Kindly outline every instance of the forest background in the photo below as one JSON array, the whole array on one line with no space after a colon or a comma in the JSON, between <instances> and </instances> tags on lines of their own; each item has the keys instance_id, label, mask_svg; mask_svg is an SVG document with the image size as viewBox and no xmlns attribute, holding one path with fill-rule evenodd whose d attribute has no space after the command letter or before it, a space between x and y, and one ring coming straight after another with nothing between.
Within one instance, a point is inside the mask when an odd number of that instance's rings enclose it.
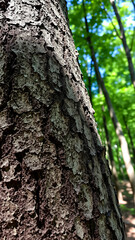
<instances>
[{"instance_id":1,"label":"forest background","mask_svg":"<svg viewBox=\"0 0 135 240\"><path fill-rule=\"evenodd\" d=\"M103 144L106 148L108 162L113 173L116 189L120 198L122 197L120 191L120 182L130 179L129 180L131 184L135 200L135 127L135 3L133 0L127 1L120 0L116 1L112 0L108 1L93 0L89 1L79 0L68 0L69 19L72 32L76 47L79 53L78 57L83 76L90 98L93 107L95 111L95 118L97 123L97 127ZM131 209L132 214L135 214L135 210ZM124 204L120 206L124 209Z\"/></svg>"}]
</instances>

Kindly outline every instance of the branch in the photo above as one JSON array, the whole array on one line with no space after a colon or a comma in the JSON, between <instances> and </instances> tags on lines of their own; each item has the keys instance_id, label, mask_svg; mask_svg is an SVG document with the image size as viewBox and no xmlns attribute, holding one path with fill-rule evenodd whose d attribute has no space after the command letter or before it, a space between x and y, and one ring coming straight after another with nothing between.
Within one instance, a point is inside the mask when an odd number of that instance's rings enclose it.
<instances>
[{"instance_id":1,"label":"branch","mask_svg":"<svg viewBox=\"0 0 135 240\"><path fill-rule=\"evenodd\" d=\"M131 0L134 7L134 11L135 9L135 4L134 0Z\"/></svg>"},{"instance_id":2,"label":"branch","mask_svg":"<svg viewBox=\"0 0 135 240\"><path fill-rule=\"evenodd\" d=\"M134 40L135 36L135 28L134 26L132 39L131 44L130 51L132 51L133 47Z\"/></svg>"},{"instance_id":3,"label":"branch","mask_svg":"<svg viewBox=\"0 0 135 240\"><path fill-rule=\"evenodd\" d=\"M121 38L121 37L118 32L109 14L106 9L103 5L103 2L102 4L102 8L103 6L102 10L103 9L110 20L113 27L116 33L116 34L119 38L120 40Z\"/></svg>"},{"instance_id":4,"label":"branch","mask_svg":"<svg viewBox=\"0 0 135 240\"><path fill-rule=\"evenodd\" d=\"M135 36L135 27L134 25L133 31L133 35L131 43L130 51L132 51L133 47L134 40ZM134 13L135 11L135 2L132 0L131 0L134 8ZM135 14L134 16L134 21L135 19Z\"/></svg>"}]
</instances>

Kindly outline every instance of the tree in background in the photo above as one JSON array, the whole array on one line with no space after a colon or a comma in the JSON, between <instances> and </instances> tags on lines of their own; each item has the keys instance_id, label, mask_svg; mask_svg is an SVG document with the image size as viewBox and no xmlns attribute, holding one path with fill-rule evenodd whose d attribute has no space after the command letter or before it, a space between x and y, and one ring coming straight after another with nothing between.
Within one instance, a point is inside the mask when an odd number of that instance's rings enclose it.
<instances>
[{"instance_id":1,"label":"tree in background","mask_svg":"<svg viewBox=\"0 0 135 240\"><path fill-rule=\"evenodd\" d=\"M117 7L114 0L110 0L110 2L112 6L118 22L121 34L121 36L119 36L122 42L126 55L129 69L131 80L133 84L133 85L135 89L135 70L133 64L132 57L130 51L133 49L129 49L128 45L127 44L126 36L125 35L125 31L122 23L121 18L118 11Z\"/></svg>"},{"instance_id":2,"label":"tree in background","mask_svg":"<svg viewBox=\"0 0 135 240\"><path fill-rule=\"evenodd\" d=\"M130 181L133 192L134 203L135 201L135 174L134 169L132 165L130 156L127 142L123 132L122 129L120 122L118 120L112 104L111 101L109 94L106 88L103 80L100 73L95 54L94 48L92 42L92 35L89 31L89 28L87 19L87 15L85 7L85 1L83 0L82 2L84 15L85 21L86 32L87 36L87 40L91 53L91 57L93 61L95 70L95 72L99 88L101 88L102 91L104 95L110 116L110 118L111 118L117 135L120 142L121 149L123 158L125 165L128 177L129 177L129 181Z\"/></svg>"},{"instance_id":3,"label":"tree in background","mask_svg":"<svg viewBox=\"0 0 135 240\"><path fill-rule=\"evenodd\" d=\"M87 61L89 61L89 51L91 48L91 55L93 62L95 66L95 76L90 77L93 82L91 84L91 89L93 93L93 105L96 110L96 117L98 122L98 128L101 128L100 121L100 117L102 114L101 107L104 101L98 94L96 89L97 87L96 78L98 80L98 84L102 84L102 90L105 94L106 104L109 108L110 115L113 121L115 128L117 128L117 123L119 126L119 131L116 131L119 137L121 144L123 154L123 158L127 166L128 174L132 183L133 180L132 188L135 189L134 170L130 160L130 156L127 147L126 139L127 138L128 145L131 142L127 133L126 127L124 123L122 118L123 114L127 116L127 122L132 123L132 134L135 124L133 123L134 119L134 94L133 89L131 85L129 71L127 71L125 67L127 63L127 59L124 55L121 46L121 39L116 37L120 35L119 34L117 28L118 23L113 14L107 1L85 1L85 5L87 14L87 20L84 15L82 5L84 1L72 1L74 8L70 6L70 20L74 36L75 42L80 54L80 61L82 70L84 74L84 81L86 82L86 86L88 86L88 81L85 75L89 74L88 70L86 74L85 74L87 67ZM131 11L127 10L126 5L124 5L119 9L122 16L128 17ZM128 28L127 26L126 31L127 42L131 41L133 34L134 29ZM112 125L110 125L110 119L107 123L111 128L109 126L111 134L114 131ZM115 147L117 140L114 134L113 143ZM106 23L106 18L110 18L108 19L111 20L110 24ZM108 115L107 110L107 106L105 106L106 117ZM129 166L127 159L129 159L130 164L131 168ZM121 135L122 131L121 130L123 127L123 136ZM127 149L127 154L125 153L125 149ZM96 53L95 55L94 49L96 49ZM99 99L101 102L99 105ZM111 110L113 105L113 111ZM100 111L97 111L100 107ZM126 138L123 137L125 134ZM108 14L108 9L110 11ZM116 115L118 116L116 120ZM104 143L106 141L103 139ZM124 144L121 142L124 141Z\"/></svg>"},{"instance_id":4,"label":"tree in background","mask_svg":"<svg viewBox=\"0 0 135 240\"><path fill-rule=\"evenodd\" d=\"M0 77L0 131L0 144L1 148L0 155L0 166L1 170L0 179L0 207L1 211L0 216L1 227L0 234L1 239L57 239L95 239L122 240L126 239L118 204L112 184L108 164L105 158L105 150L100 141L93 116L93 112L86 89L82 80L82 75L77 60L77 55L69 28L66 10L66 4L64 0L36 1L24 1L14 0L0 3L1 12L0 49L1 62Z\"/></svg>"}]
</instances>

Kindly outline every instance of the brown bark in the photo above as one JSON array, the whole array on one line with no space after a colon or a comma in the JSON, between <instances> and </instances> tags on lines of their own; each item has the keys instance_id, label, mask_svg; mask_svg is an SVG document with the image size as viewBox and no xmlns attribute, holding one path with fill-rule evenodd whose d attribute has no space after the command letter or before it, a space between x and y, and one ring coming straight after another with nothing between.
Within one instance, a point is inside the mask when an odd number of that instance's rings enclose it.
<instances>
[{"instance_id":1,"label":"brown bark","mask_svg":"<svg viewBox=\"0 0 135 240\"><path fill-rule=\"evenodd\" d=\"M107 103L109 113L111 118L117 135L120 142L122 154L126 169L129 180L130 181L133 192L133 193L134 203L135 201L135 174L134 169L132 165L128 148L128 145L123 133L122 128L117 118L109 96L109 94L106 88L103 80L100 73L97 61L95 55L94 48L92 44L91 38L91 34L89 33L89 29L88 25L86 12L85 7L84 0L83 1L83 5L84 15L85 19L86 31L88 35L87 39L91 53L91 56L94 63L94 65L97 81L100 88L101 88L106 100L106 105Z\"/></svg>"},{"instance_id":2,"label":"brown bark","mask_svg":"<svg viewBox=\"0 0 135 240\"><path fill-rule=\"evenodd\" d=\"M1 26L0 35L0 61L1 65L0 74L0 150L0 239L51 240L74 239L93 240L124 240L125 236L123 224L116 197L112 186L109 169L104 155L104 151L97 132L92 109L82 78L77 60L77 56L70 31L68 27L64 0L58 1L54 0L39 1L13 0L1 3L0 22Z\"/></svg>"},{"instance_id":3,"label":"brown bark","mask_svg":"<svg viewBox=\"0 0 135 240\"><path fill-rule=\"evenodd\" d=\"M126 55L128 63L128 66L130 74L131 80L133 84L133 85L135 89L135 70L133 64L131 55L130 50L127 44L125 33L125 32L120 16L118 12L117 7L114 0L110 0L110 2L112 6L118 22L121 34L121 38L123 45Z\"/></svg>"}]
</instances>

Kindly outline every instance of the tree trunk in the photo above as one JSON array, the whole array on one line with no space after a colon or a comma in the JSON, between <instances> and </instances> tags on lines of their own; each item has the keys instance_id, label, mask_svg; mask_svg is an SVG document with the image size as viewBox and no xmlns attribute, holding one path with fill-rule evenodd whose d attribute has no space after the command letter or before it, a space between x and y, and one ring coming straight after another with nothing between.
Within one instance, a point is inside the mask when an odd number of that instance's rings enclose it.
<instances>
[{"instance_id":1,"label":"tree trunk","mask_svg":"<svg viewBox=\"0 0 135 240\"><path fill-rule=\"evenodd\" d=\"M133 141L129 127L128 127L126 119L124 115L123 114L123 119L128 135L128 136L130 140L131 145L130 145L132 150L133 158L133 163L135 163L135 150Z\"/></svg>"},{"instance_id":2,"label":"tree trunk","mask_svg":"<svg viewBox=\"0 0 135 240\"><path fill-rule=\"evenodd\" d=\"M0 171L0 223L0 238L13 240L17 239L50 240L74 239L93 240L126 240L122 220L117 201L111 181L110 174L104 151L97 132L92 109L82 78L77 59L77 55L67 21L65 1L48 0L44 1L25 1L13 0L0 3L1 10L0 15L1 22L0 43L0 61L1 65L0 74L0 148Z\"/></svg>"},{"instance_id":3,"label":"tree trunk","mask_svg":"<svg viewBox=\"0 0 135 240\"><path fill-rule=\"evenodd\" d=\"M92 60L90 64L90 70L89 68L90 74L89 76L88 74L88 91L90 98L91 105L93 106L92 97L92 89L91 91L92 83Z\"/></svg>"},{"instance_id":4,"label":"tree trunk","mask_svg":"<svg viewBox=\"0 0 135 240\"><path fill-rule=\"evenodd\" d=\"M131 0L133 5L135 11L135 4L134 0Z\"/></svg>"},{"instance_id":5,"label":"tree trunk","mask_svg":"<svg viewBox=\"0 0 135 240\"><path fill-rule=\"evenodd\" d=\"M92 101L92 97L91 84L91 76L88 76L88 87L90 99L91 104L93 105Z\"/></svg>"},{"instance_id":6,"label":"tree trunk","mask_svg":"<svg viewBox=\"0 0 135 240\"><path fill-rule=\"evenodd\" d=\"M110 0L110 2L112 6L118 22L121 34L121 37L120 37L122 41L123 45L126 55L128 63L128 66L130 74L131 80L133 84L133 85L135 89L135 70L133 64L131 55L130 50L127 44L125 33L125 31L123 25L121 21L120 15L119 14L114 0Z\"/></svg>"},{"instance_id":7,"label":"tree trunk","mask_svg":"<svg viewBox=\"0 0 135 240\"><path fill-rule=\"evenodd\" d=\"M91 38L91 34L89 33L89 29L88 25L86 12L85 7L84 0L83 1L83 6L85 21L86 31L88 35L87 39L91 53L91 56L94 63L94 65L97 81L100 88L101 88L106 100L106 105L107 103L109 113L111 118L117 135L120 142L122 154L126 169L129 180L130 181L133 192L133 196L134 202L135 204L135 174L134 169L132 165L127 142L124 136L120 123L119 123L117 118L109 96L109 94L106 88L103 80L100 73L97 61L95 55L94 48L92 44Z\"/></svg>"},{"instance_id":8,"label":"tree trunk","mask_svg":"<svg viewBox=\"0 0 135 240\"><path fill-rule=\"evenodd\" d=\"M117 172L115 165L114 156L113 158L113 153L110 140L109 133L107 127L106 118L104 113L104 109L102 106L103 119L103 123L106 137L108 150L109 158L111 163L113 180L115 185L117 194L119 201L123 201L123 198L119 183Z\"/></svg>"},{"instance_id":9,"label":"tree trunk","mask_svg":"<svg viewBox=\"0 0 135 240\"><path fill-rule=\"evenodd\" d=\"M122 163L121 159L122 155L120 150L119 152L119 143L120 142L116 143L115 148L115 152L117 156L118 163L119 169L119 173L121 174L122 178L122 180L125 180L125 176L123 168L123 161Z\"/></svg>"}]
</instances>

